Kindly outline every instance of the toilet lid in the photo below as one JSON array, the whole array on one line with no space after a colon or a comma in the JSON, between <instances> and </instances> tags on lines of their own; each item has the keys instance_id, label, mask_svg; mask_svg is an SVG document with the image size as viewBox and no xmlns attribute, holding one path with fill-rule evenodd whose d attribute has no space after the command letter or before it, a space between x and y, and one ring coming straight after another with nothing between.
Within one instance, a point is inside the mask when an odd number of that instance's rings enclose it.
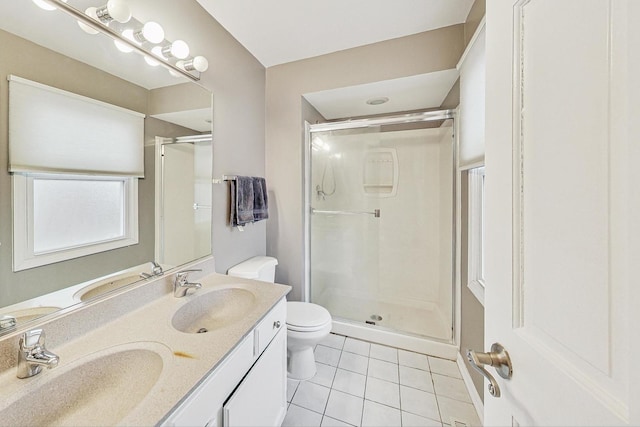
<instances>
[{"instance_id":1,"label":"toilet lid","mask_svg":"<svg viewBox=\"0 0 640 427\"><path fill-rule=\"evenodd\" d=\"M287 302L287 318L286 322L288 326L295 330L314 329L324 326L331 321L331 315L325 308L316 304L303 302Z\"/></svg>"}]
</instances>

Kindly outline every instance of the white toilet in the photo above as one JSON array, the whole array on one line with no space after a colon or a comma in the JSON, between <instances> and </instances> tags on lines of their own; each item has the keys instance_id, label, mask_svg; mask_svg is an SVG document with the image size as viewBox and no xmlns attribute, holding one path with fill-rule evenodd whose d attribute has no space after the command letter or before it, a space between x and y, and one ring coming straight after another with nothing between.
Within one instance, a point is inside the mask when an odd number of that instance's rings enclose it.
<instances>
[{"instance_id":1,"label":"white toilet","mask_svg":"<svg viewBox=\"0 0 640 427\"><path fill-rule=\"evenodd\" d=\"M311 379L316 373L316 368L314 354L315 345L329 335L332 327L331 315L325 308L315 304L303 302L287 302L287 349L288 357L287 364L288 378L303 380ZM278 263L274 257L258 256L247 260L229 269L227 275L232 276L265 281L273 283L275 276L275 268Z\"/></svg>"}]
</instances>

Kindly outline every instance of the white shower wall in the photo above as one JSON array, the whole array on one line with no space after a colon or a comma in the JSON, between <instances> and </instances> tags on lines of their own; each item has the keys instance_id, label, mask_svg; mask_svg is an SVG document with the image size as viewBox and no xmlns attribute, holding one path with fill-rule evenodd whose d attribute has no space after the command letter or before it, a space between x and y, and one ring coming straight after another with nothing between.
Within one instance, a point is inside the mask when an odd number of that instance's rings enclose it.
<instances>
[{"instance_id":1,"label":"white shower wall","mask_svg":"<svg viewBox=\"0 0 640 427\"><path fill-rule=\"evenodd\" d=\"M374 129L318 133L313 136L321 138L320 148L312 153L311 204L315 210L338 211L380 211L380 219L369 215L341 215L313 214L311 220L311 281L312 301L324 305L336 316L363 322L369 320L371 315L380 315L384 319L376 324L405 332L445 339L451 338L453 185L452 127L384 132ZM395 195L384 197L367 193L363 187L367 154L381 148L396 150L398 170ZM316 194L317 185L328 194L333 190L335 177L335 194L323 197ZM388 176L389 166L385 164L381 173Z\"/></svg>"}]
</instances>

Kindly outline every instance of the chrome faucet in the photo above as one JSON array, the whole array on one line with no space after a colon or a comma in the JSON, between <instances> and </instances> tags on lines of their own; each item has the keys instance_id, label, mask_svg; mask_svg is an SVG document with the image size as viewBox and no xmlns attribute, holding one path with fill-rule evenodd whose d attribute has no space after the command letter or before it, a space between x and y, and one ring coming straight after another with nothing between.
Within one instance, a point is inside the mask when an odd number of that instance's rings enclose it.
<instances>
[{"instance_id":1,"label":"chrome faucet","mask_svg":"<svg viewBox=\"0 0 640 427\"><path fill-rule=\"evenodd\" d=\"M139 276L144 279L148 279L157 276L161 276L164 274L163 269L157 262L153 261L151 261L152 267L151 274L143 272L140 273Z\"/></svg>"},{"instance_id":2,"label":"chrome faucet","mask_svg":"<svg viewBox=\"0 0 640 427\"><path fill-rule=\"evenodd\" d=\"M41 372L43 367L50 369L56 367L59 361L58 356L46 350L45 345L45 332L41 329L36 329L25 332L20 339L19 346L17 372L17 377L22 379L34 376Z\"/></svg>"},{"instance_id":3,"label":"chrome faucet","mask_svg":"<svg viewBox=\"0 0 640 427\"><path fill-rule=\"evenodd\" d=\"M163 269L157 262L153 261L151 261L153 267L152 270L152 274L155 276L160 276L164 274Z\"/></svg>"},{"instance_id":4,"label":"chrome faucet","mask_svg":"<svg viewBox=\"0 0 640 427\"><path fill-rule=\"evenodd\" d=\"M191 272L196 272L203 271L200 269L191 269L189 270L184 270L176 273L176 277L174 283L174 297L179 298L184 297L189 289L199 289L203 286L199 283L192 283L188 281L188 274Z\"/></svg>"},{"instance_id":5,"label":"chrome faucet","mask_svg":"<svg viewBox=\"0 0 640 427\"><path fill-rule=\"evenodd\" d=\"M0 330L4 330L13 328L15 327L17 323L17 319L13 316L9 315L4 315L0 317Z\"/></svg>"}]
</instances>

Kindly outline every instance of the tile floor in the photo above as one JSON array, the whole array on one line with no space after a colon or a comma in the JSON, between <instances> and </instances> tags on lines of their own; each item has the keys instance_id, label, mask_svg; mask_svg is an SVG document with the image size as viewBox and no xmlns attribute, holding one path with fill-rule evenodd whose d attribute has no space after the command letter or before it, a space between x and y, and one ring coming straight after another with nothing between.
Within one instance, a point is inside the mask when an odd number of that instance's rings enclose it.
<instances>
[{"instance_id":1,"label":"tile floor","mask_svg":"<svg viewBox=\"0 0 640 427\"><path fill-rule=\"evenodd\" d=\"M282 426L314 426L318 427L341 426L446 426L452 424L452 420L479 427L480 422L455 362L358 340L351 338L332 334L315 348L317 375L308 381L288 380L287 400L290 404Z\"/></svg>"}]
</instances>

